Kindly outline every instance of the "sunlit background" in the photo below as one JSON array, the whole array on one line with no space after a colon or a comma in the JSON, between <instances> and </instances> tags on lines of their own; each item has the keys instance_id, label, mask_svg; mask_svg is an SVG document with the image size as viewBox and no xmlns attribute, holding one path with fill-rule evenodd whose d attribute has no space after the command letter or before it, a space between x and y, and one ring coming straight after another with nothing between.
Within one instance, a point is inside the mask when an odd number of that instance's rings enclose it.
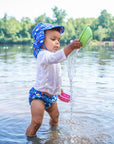
<instances>
[{"instance_id":1,"label":"sunlit background","mask_svg":"<svg viewBox=\"0 0 114 144\"><path fill-rule=\"evenodd\" d=\"M94 1L88 0L85 1L81 0L77 1L71 0L40 0L42 1L36 0L29 1L27 0L16 0L18 1L12 0L0 0L0 18L2 18L6 12L9 15L7 16L12 16L16 18L17 20L21 20L22 17L28 17L32 20L37 17L45 13L47 16L52 18L53 16L52 7L53 9L56 5L59 9L62 9L66 11L67 15L66 19L67 18L75 18L73 19L80 18L97 18L100 14L102 10L106 9L108 13L109 13L114 16L113 0L103 1L105 0L98 0Z\"/></svg>"}]
</instances>

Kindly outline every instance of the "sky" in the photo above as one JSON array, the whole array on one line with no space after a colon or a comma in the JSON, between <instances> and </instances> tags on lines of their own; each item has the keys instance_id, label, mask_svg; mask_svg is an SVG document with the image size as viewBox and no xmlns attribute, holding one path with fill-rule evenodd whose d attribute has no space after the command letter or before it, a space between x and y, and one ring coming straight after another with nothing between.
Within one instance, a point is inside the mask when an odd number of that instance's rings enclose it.
<instances>
[{"instance_id":1,"label":"sky","mask_svg":"<svg viewBox=\"0 0 114 144\"><path fill-rule=\"evenodd\" d=\"M100 15L102 10L106 9L108 13L110 13L113 17L114 15L114 11L113 0L78 0L80 1L74 0L0 0L0 19L3 18L5 13L6 13L8 17L12 16L16 18L17 20L21 20L21 18L25 17L29 17L32 21L39 16L45 13L47 17L53 18L53 12L52 7L53 9L56 5L60 11L60 9L67 11L66 12L67 14L66 19L71 18L75 19L78 18L96 18Z\"/></svg>"}]
</instances>

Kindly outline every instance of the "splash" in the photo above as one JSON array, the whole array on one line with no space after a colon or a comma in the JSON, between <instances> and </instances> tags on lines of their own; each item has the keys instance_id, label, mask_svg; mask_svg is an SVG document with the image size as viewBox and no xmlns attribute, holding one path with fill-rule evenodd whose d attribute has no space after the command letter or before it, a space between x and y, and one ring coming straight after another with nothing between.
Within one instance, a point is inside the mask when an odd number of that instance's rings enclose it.
<instances>
[{"instance_id":1,"label":"splash","mask_svg":"<svg viewBox=\"0 0 114 144\"><path fill-rule=\"evenodd\" d=\"M75 50L69 55L67 60L68 74L69 81L70 85L70 89L71 101L70 100L71 104L71 107L70 112L71 116L70 121L71 119L71 132L72 130L72 119L73 115L72 117L73 111L73 78L76 77L76 70L77 58L79 49L78 49L76 50Z\"/></svg>"},{"instance_id":2,"label":"splash","mask_svg":"<svg viewBox=\"0 0 114 144\"><path fill-rule=\"evenodd\" d=\"M72 103L72 98L73 92L72 88L73 84L73 79L76 75L76 69L77 57L79 49L75 50L68 56L67 62L68 72L68 76L70 84L70 91L71 97L71 101Z\"/></svg>"}]
</instances>

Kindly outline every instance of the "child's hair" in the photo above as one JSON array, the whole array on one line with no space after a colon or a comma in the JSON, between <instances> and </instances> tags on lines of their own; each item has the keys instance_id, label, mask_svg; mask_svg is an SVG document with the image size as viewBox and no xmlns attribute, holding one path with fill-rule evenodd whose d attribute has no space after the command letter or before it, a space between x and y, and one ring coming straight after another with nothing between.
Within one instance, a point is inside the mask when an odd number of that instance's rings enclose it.
<instances>
[{"instance_id":1,"label":"child's hair","mask_svg":"<svg viewBox=\"0 0 114 144\"><path fill-rule=\"evenodd\" d=\"M52 29L55 30L59 32L61 31L61 27L57 27Z\"/></svg>"},{"instance_id":2,"label":"child's hair","mask_svg":"<svg viewBox=\"0 0 114 144\"><path fill-rule=\"evenodd\" d=\"M50 29L51 30L55 30L59 32L61 31L61 27L58 27ZM46 29L44 32L45 34Z\"/></svg>"}]
</instances>

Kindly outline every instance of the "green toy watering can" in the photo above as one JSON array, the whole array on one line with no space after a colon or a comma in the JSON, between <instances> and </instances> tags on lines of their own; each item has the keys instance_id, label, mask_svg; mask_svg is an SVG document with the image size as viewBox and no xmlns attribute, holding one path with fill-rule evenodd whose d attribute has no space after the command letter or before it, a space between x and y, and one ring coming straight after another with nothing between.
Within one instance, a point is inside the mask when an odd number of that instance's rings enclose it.
<instances>
[{"instance_id":1,"label":"green toy watering can","mask_svg":"<svg viewBox=\"0 0 114 144\"><path fill-rule=\"evenodd\" d=\"M79 39L81 43L83 48L85 47L87 43L91 40L92 36L92 31L89 25L87 25L82 32L79 38Z\"/></svg>"}]
</instances>

